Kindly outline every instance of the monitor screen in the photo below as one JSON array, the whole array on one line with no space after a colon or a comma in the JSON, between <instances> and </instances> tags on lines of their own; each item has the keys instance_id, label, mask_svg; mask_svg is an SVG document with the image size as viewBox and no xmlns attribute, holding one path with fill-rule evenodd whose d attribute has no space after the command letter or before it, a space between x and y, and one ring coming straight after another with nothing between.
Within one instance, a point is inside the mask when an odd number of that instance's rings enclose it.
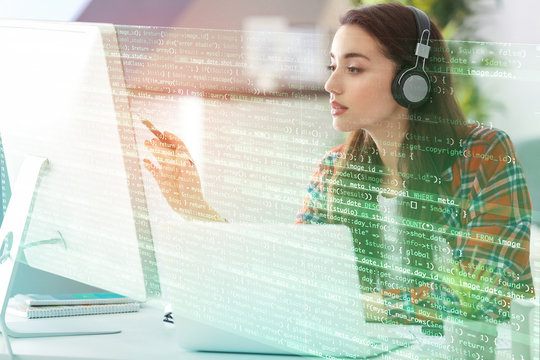
<instances>
[{"instance_id":1,"label":"monitor screen","mask_svg":"<svg viewBox=\"0 0 540 360\"><path fill-rule=\"evenodd\" d=\"M46 157L49 162L48 168L41 174L39 184L35 190L33 207L28 217L21 260L34 267L85 283L142 300L159 292L155 259L133 128L125 89L122 65L115 30L112 25L10 21L1 21L0 34L5 41L3 55L0 61L0 97L6 100L0 110L0 128L10 184L26 180L17 178L19 168L27 156Z\"/></svg>"}]
</instances>

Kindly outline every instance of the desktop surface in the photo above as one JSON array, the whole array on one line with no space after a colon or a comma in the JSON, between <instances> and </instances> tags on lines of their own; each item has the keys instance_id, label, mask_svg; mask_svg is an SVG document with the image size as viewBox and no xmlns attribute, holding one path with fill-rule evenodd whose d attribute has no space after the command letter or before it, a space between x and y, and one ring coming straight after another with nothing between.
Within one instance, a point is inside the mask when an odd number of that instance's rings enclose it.
<instances>
[{"instance_id":1,"label":"desktop surface","mask_svg":"<svg viewBox=\"0 0 540 360\"><path fill-rule=\"evenodd\" d=\"M180 348L173 327L162 322L164 302L156 301L150 301L137 313L133 313L40 319L29 320L13 317L8 318L9 325L22 329L26 327L36 330L61 330L89 329L119 329L123 331L113 336L102 335L23 339L10 339L16 359L101 359L159 360L172 359L236 359L240 357L246 360L263 358L267 360L280 359L285 358L280 356L228 354L223 353L191 352ZM0 345L0 359L8 359L4 346Z\"/></svg>"},{"instance_id":2,"label":"desktop surface","mask_svg":"<svg viewBox=\"0 0 540 360\"><path fill-rule=\"evenodd\" d=\"M179 347L174 328L162 322L164 302L152 299L137 313L116 314L27 320L15 317L8 318L9 325L34 330L38 327L42 330L97 329L117 329L122 330L121 334L47 338L19 339L10 339L17 360L46 359L131 359L136 360L141 359L180 359L191 360L236 359L249 360L262 359L267 360L292 359L288 356L247 354L235 354L200 352L190 352ZM444 344L444 338L423 336L419 326L404 326L405 329L415 335L416 339L413 345L376 358L383 359L446 359L447 355L437 350L437 345ZM496 359L499 360L512 358L510 349L498 349ZM0 359L9 359L5 351L5 346L0 344Z\"/></svg>"}]
</instances>

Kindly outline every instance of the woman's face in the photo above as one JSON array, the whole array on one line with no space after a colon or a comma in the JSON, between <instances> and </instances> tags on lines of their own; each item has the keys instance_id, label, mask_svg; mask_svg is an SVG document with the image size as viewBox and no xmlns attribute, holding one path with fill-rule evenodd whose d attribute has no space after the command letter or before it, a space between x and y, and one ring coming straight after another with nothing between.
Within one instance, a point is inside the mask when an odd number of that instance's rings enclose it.
<instances>
[{"instance_id":1,"label":"woman's face","mask_svg":"<svg viewBox=\"0 0 540 360\"><path fill-rule=\"evenodd\" d=\"M339 131L346 132L364 129L370 132L376 132L391 120L407 116L407 110L399 105L393 98L391 92L391 85L396 69L396 63L384 56L376 39L359 26L355 25L343 25L336 33L333 40L331 50L331 74L325 85L326 91L330 93L331 112L333 119L333 127Z\"/></svg>"}]
</instances>

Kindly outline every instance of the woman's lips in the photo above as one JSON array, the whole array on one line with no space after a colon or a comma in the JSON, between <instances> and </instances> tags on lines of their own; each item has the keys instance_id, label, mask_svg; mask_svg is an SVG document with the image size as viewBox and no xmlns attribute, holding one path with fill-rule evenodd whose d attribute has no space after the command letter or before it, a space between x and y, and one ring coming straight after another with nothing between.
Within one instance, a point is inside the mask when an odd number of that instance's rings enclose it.
<instances>
[{"instance_id":1,"label":"woman's lips","mask_svg":"<svg viewBox=\"0 0 540 360\"><path fill-rule=\"evenodd\" d=\"M332 116L339 116L346 112L348 108L335 101L333 101L330 103L331 107L331 112Z\"/></svg>"}]
</instances>

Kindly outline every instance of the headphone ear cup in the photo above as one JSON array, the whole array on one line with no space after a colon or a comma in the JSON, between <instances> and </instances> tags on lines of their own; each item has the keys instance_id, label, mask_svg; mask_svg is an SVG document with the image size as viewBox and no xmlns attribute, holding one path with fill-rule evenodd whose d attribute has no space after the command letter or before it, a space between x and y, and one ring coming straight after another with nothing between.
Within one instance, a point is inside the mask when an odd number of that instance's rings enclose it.
<instances>
[{"instance_id":1,"label":"headphone ear cup","mask_svg":"<svg viewBox=\"0 0 540 360\"><path fill-rule=\"evenodd\" d=\"M392 86L392 93L395 100L402 106L409 108L415 108L420 106L428 100L431 88L429 79L423 71L419 71L415 69L410 69L398 73L395 77Z\"/></svg>"},{"instance_id":2,"label":"headphone ear cup","mask_svg":"<svg viewBox=\"0 0 540 360\"><path fill-rule=\"evenodd\" d=\"M395 76L392 83L391 89L393 97L398 104L404 107L409 107L409 104L405 98L402 87L400 84L400 80L404 74L407 70L403 70L399 72L395 75Z\"/></svg>"}]
</instances>

